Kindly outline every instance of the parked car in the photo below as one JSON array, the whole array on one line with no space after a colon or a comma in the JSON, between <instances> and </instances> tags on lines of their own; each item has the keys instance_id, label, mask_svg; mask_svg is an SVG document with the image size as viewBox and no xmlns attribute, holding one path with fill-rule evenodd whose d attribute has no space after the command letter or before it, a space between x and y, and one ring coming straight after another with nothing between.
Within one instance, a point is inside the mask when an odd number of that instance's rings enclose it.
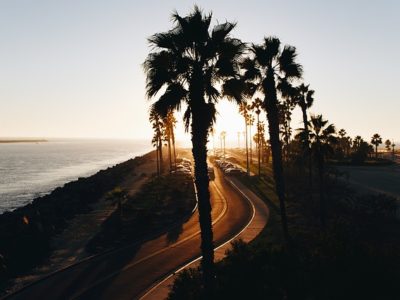
<instances>
[{"instance_id":1,"label":"parked car","mask_svg":"<svg viewBox=\"0 0 400 300\"><path fill-rule=\"evenodd\" d=\"M235 175L244 174L244 171L242 169L238 168L229 168L225 170L225 174L228 175Z\"/></svg>"}]
</instances>

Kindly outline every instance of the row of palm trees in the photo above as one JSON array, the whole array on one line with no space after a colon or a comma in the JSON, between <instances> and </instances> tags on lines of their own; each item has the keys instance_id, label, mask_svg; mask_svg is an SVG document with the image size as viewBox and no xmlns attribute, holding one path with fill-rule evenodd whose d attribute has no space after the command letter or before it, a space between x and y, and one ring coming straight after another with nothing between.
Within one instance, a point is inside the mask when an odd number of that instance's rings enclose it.
<instances>
[{"instance_id":1,"label":"row of palm trees","mask_svg":"<svg viewBox=\"0 0 400 300\"><path fill-rule=\"evenodd\" d=\"M204 14L196 5L192 13L184 17L175 12L172 17L175 26L169 31L155 34L148 39L152 49L143 65L147 77L146 92L149 98L158 97L152 108L162 119L171 111L180 110L185 103L184 121L186 130L190 129L194 162L195 183L198 193L199 207L199 219L201 231L202 267L205 291L211 297L215 282L213 233L212 229L210 195L208 187L209 183L207 168L207 146L208 136L216 117L215 104L224 96L240 105L247 99L251 99L256 92L262 95L262 109L266 112L273 160L273 170L277 194L279 198L283 232L287 241L289 237L286 215L285 200L285 186L283 172L280 133L278 92L282 93L283 89L293 81L301 78L302 66L296 62L297 53L294 47L286 45L282 47L280 40L275 37L266 37L260 45L254 44L248 45L230 35L236 24L229 22L221 23L211 28L212 13Z\"/></svg>"},{"instance_id":2,"label":"row of palm trees","mask_svg":"<svg viewBox=\"0 0 400 300\"><path fill-rule=\"evenodd\" d=\"M265 37L261 44L247 44L231 35L236 23L226 22L211 26L212 14L205 14L196 5L193 11L185 17L176 12L172 14L173 28L167 31L155 34L148 39L151 49L143 65L146 76L146 93L149 98L157 98L151 107L150 118L155 132L153 143L159 148L157 153L161 153L162 142L160 122L176 111L184 110L183 119L186 131L190 131L194 164L194 175L198 196L199 221L201 230L202 269L205 298L212 298L215 283L214 250L208 173L207 168L207 144L209 135L214 134L213 128L216 118L216 104L220 99L225 98L238 104L240 114L244 117L247 164L249 170L249 151L248 142L252 142L251 128L255 120L251 112L255 112L257 125L256 142L258 157L258 173L261 173L260 161L261 151L265 147L264 124L259 120L262 113L266 113L276 193L279 199L282 230L286 241L290 241L286 212L285 184L282 164L290 158L292 141L291 116L293 109L297 106L301 108L303 120L303 127L295 138L301 145L301 150L308 163L311 187L312 179L313 160L316 162L319 176L321 219L321 227L326 227L326 207L323 195L325 162L329 154L333 152L338 140L335 127L320 115L308 117L308 110L314 102L314 92L309 86L301 82L303 68L297 61L296 47L282 44L277 37ZM221 142L225 141L225 136L221 136Z\"/></svg>"},{"instance_id":3,"label":"row of palm trees","mask_svg":"<svg viewBox=\"0 0 400 300\"><path fill-rule=\"evenodd\" d=\"M171 172L176 165L176 155L175 134L174 129L177 121L172 110L169 110L165 115L161 115L154 109L150 109L149 120L151 123L153 129L153 133L152 144L156 149L156 173L159 177L163 172L164 165L163 154L163 142L166 142L168 147L169 171Z\"/></svg>"}]
</instances>

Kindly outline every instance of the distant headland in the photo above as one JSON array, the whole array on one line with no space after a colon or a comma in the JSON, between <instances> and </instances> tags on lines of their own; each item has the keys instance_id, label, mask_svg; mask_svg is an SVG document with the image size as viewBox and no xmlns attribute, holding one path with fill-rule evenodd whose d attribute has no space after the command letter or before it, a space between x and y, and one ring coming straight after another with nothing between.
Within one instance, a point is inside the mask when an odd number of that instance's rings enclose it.
<instances>
[{"instance_id":1,"label":"distant headland","mask_svg":"<svg viewBox=\"0 0 400 300\"><path fill-rule=\"evenodd\" d=\"M35 143L44 142L48 142L48 140L42 139L0 139L0 144L3 143Z\"/></svg>"}]
</instances>

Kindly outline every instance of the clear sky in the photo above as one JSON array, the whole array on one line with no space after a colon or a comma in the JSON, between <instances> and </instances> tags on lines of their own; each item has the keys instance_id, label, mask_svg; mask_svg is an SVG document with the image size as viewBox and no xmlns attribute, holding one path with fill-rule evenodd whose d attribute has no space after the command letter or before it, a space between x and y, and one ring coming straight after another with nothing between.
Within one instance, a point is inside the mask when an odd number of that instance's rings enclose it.
<instances>
[{"instance_id":1,"label":"clear sky","mask_svg":"<svg viewBox=\"0 0 400 300\"><path fill-rule=\"evenodd\" d=\"M146 138L152 135L147 115L149 102L145 98L145 78L141 65L149 51L146 38L156 32L165 31L171 28L170 13L176 8L181 15L188 13L195 2L206 11L212 10L216 21L238 21L234 35L244 41L259 43L265 35L276 35L285 43L296 46L299 53L298 61L304 66L304 79L316 92L316 100L311 112L320 113L353 136L359 134L367 138L377 131L384 137L400 141L399 120L400 105L398 89L400 74L400 6L399 1L235 1L148 1L57 0L0 0L0 137L79 137ZM218 130L229 130L233 140L242 129L242 119L236 114L237 108L224 104L219 107ZM300 126L297 115L294 122L295 128ZM183 136L183 130L179 129L179 134Z\"/></svg>"}]
</instances>

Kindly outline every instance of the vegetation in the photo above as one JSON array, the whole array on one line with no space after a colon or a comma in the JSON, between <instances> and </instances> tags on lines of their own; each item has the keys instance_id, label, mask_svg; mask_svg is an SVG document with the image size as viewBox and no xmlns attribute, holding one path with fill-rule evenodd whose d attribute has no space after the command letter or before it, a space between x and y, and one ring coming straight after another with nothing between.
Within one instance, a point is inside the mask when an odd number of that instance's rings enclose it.
<instances>
[{"instance_id":1,"label":"vegetation","mask_svg":"<svg viewBox=\"0 0 400 300\"><path fill-rule=\"evenodd\" d=\"M209 47L209 33L196 27L197 31L185 23L192 30L188 37L179 34L184 31L180 19L174 19L178 24L174 30L163 35L162 43L152 43L176 57L169 58L168 68L163 69L169 79L163 79L156 89L167 86L166 92L155 104L161 112L167 108L178 109L183 100L188 106L185 116L187 128L192 115L192 127L193 155L201 153L205 159L206 129L211 125L195 126L194 109L200 109L192 103L202 98L202 105L213 103L222 94L239 102L239 112L245 120L246 175L239 178L271 206L270 223L261 236L251 246L236 242L225 260L217 265L215 271L209 264L211 255L204 247L204 239L212 239L212 232L202 232L204 260L201 269L184 271L175 282L168 299L216 299L220 298L239 299L247 298L256 299L268 297L272 299L391 299L393 295L397 295L396 284L400 268L392 269L385 278L374 275L385 270L392 263L400 267L398 251L400 246L395 237L400 228L396 213L397 206L394 199L383 195L373 196L359 196L338 181L340 174L333 168L333 164L389 163L378 156L378 146L383 143L380 135L375 133L369 145L361 136L349 137L344 128L338 131L320 115L308 115L314 101L314 91L302 82L302 66L298 64L296 48L287 45L282 47L278 37L266 37L261 45L252 44L246 48L240 41L240 51L235 51L235 59L226 64L230 66L230 72L218 77L220 56L208 56L205 60L203 50ZM301 108L304 127L293 138L291 123L292 112L297 105ZM251 162L252 148L247 145L254 140L258 151L257 176L249 176L254 167ZM217 70L207 76L216 76L213 82L223 84L222 92L207 85L206 72L215 66ZM152 89L156 72L147 65L149 96L154 96ZM268 123L269 141L264 137L264 127L260 119L261 110L265 110ZM205 19L196 6L195 12L185 18L185 22L192 21L195 15L200 25ZM268 162L261 164L261 152L268 154L270 149L272 154L272 169ZM174 39L179 36L191 45L178 48ZM178 83L181 94L169 95L170 86ZM254 121L253 112L257 115L257 132L253 137L250 132ZM392 149L394 159L394 144L387 140L385 144L388 152ZM169 66L182 66L182 57L193 64L181 68ZM196 135L201 133L203 143L197 143ZM215 111L212 105L212 115L205 108L206 116L214 115ZM216 275L215 282L211 284L210 274ZM202 84L202 88L192 82L194 78ZM213 118L207 116L208 124L212 124ZM214 292L212 298L209 289L212 284ZM200 60L202 64L201 73L197 68ZM263 99L251 100L261 94ZM319 201L314 201L314 195L319 195ZM204 100L204 95L208 96L209 102ZM187 53L192 53L191 57L186 57ZM206 27L209 27L209 16Z\"/></svg>"},{"instance_id":2,"label":"vegetation","mask_svg":"<svg viewBox=\"0 0 400 300\"><path fill-rule=\"evenodd\" d=\"M297 55L295 47L289 46L285 46L281 50L281 43L279 39L275 37L269 37L264 39L263 45L253 45L251 48L252 56L245 59L242 66L245 72L244 75L245 79L251 81L254 86L252 90L260 89L264 95L263 107L266 111L269 128L269 133L272 153L274 176L277 194L280 201L280 207L283 230L285 236L288 241L289 235L287 225L285 203L285 186L283 174L282 151L280 136L279 121L278 98L277 91L282 92L282 87L291 81L301 78L302 72L302 68L295 60Z\"/></svg>"},{"instance_id":3,"label":"vegetation","mask_svg":"<svg viewBox=\"0 0 400 300\"><path fill-rule=\"evenodd\" d=\"M196 5L193 12L184 17L175 12L172 16L174 28L166 32L155 34L148 39L153 49L144 63L144 68L147 78L146 92L149 98L154 98L161 89L163 93L153 105L153 109L164 118L170 110L179 110L184 102L187 107L183 117L187 129L191 128L192 143L193 147L192 151L195 165L195 182L198 193L199 205L199 218L201 230L201 247L203 256L202 263L206 292L211 295L213 290L214 282L214 252L211 213L210 196L208 188L209 180L207 168L207 144L209 132L215 120L215 104L224 92L240 102L242 95L238 92L239 81L236 77L238 68L239 59L245 50L245 46L241 41L230 36L231 31L235 28L235 24L228 22L219 24L210 29L212 14L204 14ZM224 84L222 91L218 90L218 83Z\"/></svg>"},{"instance_id":4,"label":"vegetation","mask_svg":"<svg viewBox=\"0 0 400 300\"><path fill-rule=\"evenodd\" d=\"M285 246L279 215L279 200L272 190L273 184L269 178L269 174L260 178L256 176L250 177L244 176L241 180L268 203L270 210L269 223L259 237L248 245L241 242L234 243L226 258L216 265L217 282L216 299L263 299L268 295L268 299L396 299L399 291L397 280L400 275L400 244L397 237L400 232L400 223L396 216L397 208L396 199L383 195L372 195L366 196L358 195L335 179L334 173L330 171L325 174L325 190L327 194L327 203L326 228L322 235L318 222L320 211L318 202L309 201L307 184L308 178L301 175L295 166L287 167L285 173L288 195L287 202L288 222L291 235L291 248ZM199 270L189 269L181 274L175 282L169 296L169 300L182 299L201 299L202 291L199 282ZM319 193L317 185L312 192Z\"/></svg>"},{"instance_id":5,"label":"vegetation","mask_svg":"<svg viewBox=\"0 0 400 300\"><path fill-rule=\"evenodd\" d=\"M87 250L91 253L97 253L101 252L135 242L139 242L146 238L168 231L169 236L172 242L178 237L173 233L176 232L174 225L180 224L185 218L189 216L196 203L193 182L191 176L177 176L172 174L156 177L146 183L138 193L131 197L118 187L107 195L116 202L118 208L102 225L102 229L87 245Z\"/></svg>"}]
</instances>

